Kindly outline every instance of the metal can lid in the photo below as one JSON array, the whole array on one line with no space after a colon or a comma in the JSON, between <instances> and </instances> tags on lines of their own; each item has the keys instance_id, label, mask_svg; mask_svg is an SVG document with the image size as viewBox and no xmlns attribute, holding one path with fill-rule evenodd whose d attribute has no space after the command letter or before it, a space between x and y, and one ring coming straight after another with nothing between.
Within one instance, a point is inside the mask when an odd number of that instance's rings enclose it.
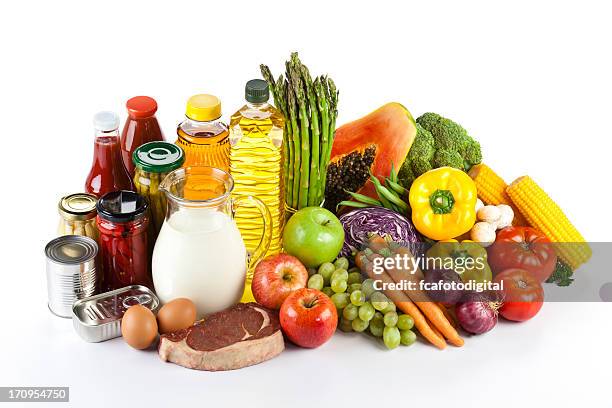
<instances>
[{"instance_id":1,"label":"metal can lid","mask_svg":"<svg viewBox=\"0 0 612 408\"><path fill-rule=\"evenodd\" d=\"M90 261L95 258L98 252L98 245L93 239L84 236L70 235L66 235L54 239L47 244L45 248L45 254L50 261L60 264L65 264L70 265L81 264Z\"/></svg>"},{"instance_id":2,"label":"metal can lid","mask_svg":"<svg viewBox=\"0 0 612 408\"><path fill-rule=\"evenodd\" d=\"M133 153L132 157L134 165L147 172L162 173L167 173L182 166L185 159L183 150L175 144L162 141L152 141L139 146Z\"/></svg>"},{"instance_id":3,"label":"metal can lid","mask_svg":"<svg viewBox=\"0 0 612 408\"><path fill-rule=\"evenodd\" d=\"M93 195L84 193L76 193L61 198L58 204L58 209L61 216L67 220L83 221L94 218L97 214L96 207L97 198Z\"/></svg>"}]
</instances>

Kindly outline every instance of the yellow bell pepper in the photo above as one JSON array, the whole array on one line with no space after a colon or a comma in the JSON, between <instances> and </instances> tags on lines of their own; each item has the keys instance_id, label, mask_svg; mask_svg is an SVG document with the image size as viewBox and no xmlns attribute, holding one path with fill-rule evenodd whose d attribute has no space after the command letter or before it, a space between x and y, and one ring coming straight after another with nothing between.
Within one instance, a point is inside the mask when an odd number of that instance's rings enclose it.
<instances>
[{"instance_id":1,"label":"yellow bell pepper","mask_svg":"<svg viewBox=\"0 0 612 408\"><path fill-rule=\"evenodd\" d=\"M451 167L441 167L427 172L418 177L413 183L409 192L409 200L412 211L412 220L415 227L420 233L434 240L446 240L454 238L469 231L476 221L475 207L477 198L477 190L474 182L465 172Z\"/></svg>"},{"instance_id":2,"label":"yellow bell pepper","mask_svg":"<svg viewBox=\"0 0 612 408\"><path fill-rule=\"evenodd\" d=\"M481 283L492 280L492 272L487 259L488 257L487 250L478 243L471 240L464 240L460 242L454 239L450 239L439 242L431 247L426 254L428 258L439 258L438 264L444 265L449 259L452 260L450 268L456 272L465 283L471 280Z\"/></svg>"}]
</instances>

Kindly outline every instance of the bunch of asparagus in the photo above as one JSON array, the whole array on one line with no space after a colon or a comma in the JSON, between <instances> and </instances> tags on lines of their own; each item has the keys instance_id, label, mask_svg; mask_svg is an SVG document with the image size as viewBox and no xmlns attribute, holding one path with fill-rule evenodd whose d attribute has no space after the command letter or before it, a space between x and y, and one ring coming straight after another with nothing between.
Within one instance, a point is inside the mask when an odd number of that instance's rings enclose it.
<instances>
[{"instance_id":1,"label":"bunch of asparagus","mask_svg":"<svg viewBox=\"0 0 612 408\"><path fill-rule=\"evenodd\" d=\"M307 67L300 62L298 55L295 51L286 63L285 77L281 74L276 81L267 65L262 64L260 68L263 76L269 84L276 106L285 115L284 144L284 172L286 204L296 210L306 207L320 205L324 198L327 168L330 158L335 130L339 94L332 79L326 76L319 76L313 80Z\"/></svg>"}]
</instances>

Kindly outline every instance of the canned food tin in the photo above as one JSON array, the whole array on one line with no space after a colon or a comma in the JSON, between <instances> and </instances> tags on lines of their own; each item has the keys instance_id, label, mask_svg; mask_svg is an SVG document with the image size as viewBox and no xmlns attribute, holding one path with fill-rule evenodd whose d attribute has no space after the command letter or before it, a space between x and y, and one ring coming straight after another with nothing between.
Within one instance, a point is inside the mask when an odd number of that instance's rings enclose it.
<instances>
[{"instance_id":1,"label":"canned food tin","mask_svg":"<svg viewBox=\"0 0 612 408\"><path fill-rule=\"evenodd\" d=\"M97 291L98 277L95 263L95 259L98 252L98 244L92 239L84 236L66 235L57 238L49 242L45 247L48 296L48 306L52 313L58 316L67 318L71 317L72 307L74 301L93 295Z\"/></svg>"},{"instance_id":2,"label":"canned food tin","mask_svg":"<svg viewBox=\"0 0 612 408\"><path fill-rule=\"evenodd\" d=\"M156 313L160 305L160 301L154 293L146 287L141 285L133 285L103 293L76 301L72 307L72 316L74 329L86 342L100 342L121 336L121 320L126 310L132 305L141 304Z\"/></svg>"}]
</instances>

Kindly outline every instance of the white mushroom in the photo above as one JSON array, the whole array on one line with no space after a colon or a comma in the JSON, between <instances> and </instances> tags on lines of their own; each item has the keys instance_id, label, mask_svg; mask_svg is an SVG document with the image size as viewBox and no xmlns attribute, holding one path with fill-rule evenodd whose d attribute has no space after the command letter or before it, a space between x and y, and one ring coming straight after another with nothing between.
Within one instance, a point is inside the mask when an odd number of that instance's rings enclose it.
<instances>
[{"instance_id":1,"label":"white mushroom","mask_svg":"<svg viewBox=\"0 0 612 408\"><path fill-rule=\"evenodd\" d=\"M479 210L483 207L484 207L484 203L478 197L476 203L475 207L475 211L477 214Z\"/></svg>"},{"instance_id":2,"label":"white mushroom","mask_svg":"<svg viewBox=\"0 0 612 408\"><path fill-rule=\"evenodd\" d=\"M495 226L487 222L477 222L471 230L470 234L471 240L476 242L485 247L489 246L495 241L496 237L496 232Z\"/></svg>"},{"instance_id":3,"label":"white mushroom","mask_svg":"<svg viewBox=\"0 0 612 408\"><path fill-rule=\"evenodd\" d=\"M477 210L477 220L486 222L492 224L496 227L499 221L501 216L501 212L499 208L495 206L491 205L487 205Z\"/></svg>"},{"instance_id":4,"label":"white mushroom","mask_svg":"<svg viewBox=\"0 0 612 408\"><path fill-rule=\"evenodd\" d=\"M496 207L500 210L501 215L499 220L497 224L497 229L505 228L512 225L512 222L514 218L514 213L513 208L505 204L501 204Z\"/></svg>"}]
</instances>

